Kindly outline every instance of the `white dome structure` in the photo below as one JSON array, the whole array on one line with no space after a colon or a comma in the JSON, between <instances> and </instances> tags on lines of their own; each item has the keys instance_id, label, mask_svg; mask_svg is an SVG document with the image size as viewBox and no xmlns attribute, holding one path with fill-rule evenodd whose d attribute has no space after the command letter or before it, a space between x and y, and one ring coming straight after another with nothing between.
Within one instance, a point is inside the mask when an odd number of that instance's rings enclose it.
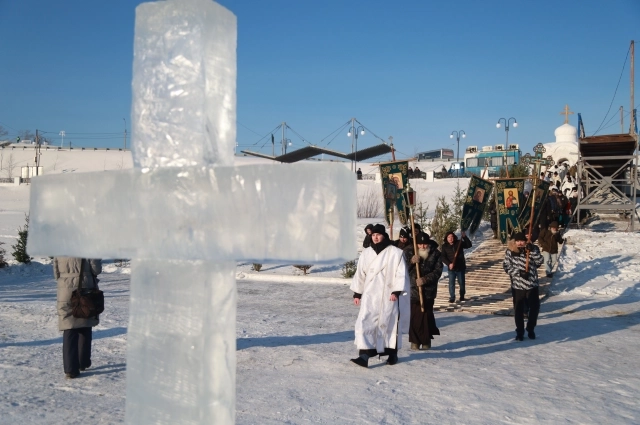
<instances>
[{"instance_id":1,"label":"white dome structure","mask_svg":"<svg viewBox=\"0 0 640 425\"><path fill-rule=\"evenodd\" d=\"M570 167L576 164L579 157L579 147L577 139L577 128L569 124L568 115L573 114L573 112L569 112L569 108L566 104L565 111L560 114L566 115L564 124L557 128L554 133L556 139L555 143L548 143L543 145L546 149L545 156L551 155L556 164L560 164L568 162Z\"/></svg>"}]
</instances>

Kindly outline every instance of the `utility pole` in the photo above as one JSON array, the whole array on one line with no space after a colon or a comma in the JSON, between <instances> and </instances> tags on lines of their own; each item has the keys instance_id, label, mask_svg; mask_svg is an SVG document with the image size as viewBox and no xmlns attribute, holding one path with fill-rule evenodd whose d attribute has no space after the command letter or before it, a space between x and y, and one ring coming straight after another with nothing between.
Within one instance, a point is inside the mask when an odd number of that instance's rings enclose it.
<instances>
[{"instance_id":1,"label":"utility pole","mask_svg":"<svg viewBox=\"0 0 640 425\"><path fill-rule=\"evenodd\" d=\"M124 130L124 149L126 152L127 138L127 125L126 120L124 117L123 120L125 125Z\"/></svg>"},{"instance_id":2,"label":"utility pole","mask_svg":"<svg viewBox=\"0 0 640 425\"><path fill-rule=\"evenodd\" d=\"M632 39L630 48L631 52L631 60L630 71L631 77L630 82L631 102L630 115L631 113L630 125L630 129L629 134L635 134L635 120L634 111L635 107L634 98L634 42Z\"/></svg>"}]
</instances>

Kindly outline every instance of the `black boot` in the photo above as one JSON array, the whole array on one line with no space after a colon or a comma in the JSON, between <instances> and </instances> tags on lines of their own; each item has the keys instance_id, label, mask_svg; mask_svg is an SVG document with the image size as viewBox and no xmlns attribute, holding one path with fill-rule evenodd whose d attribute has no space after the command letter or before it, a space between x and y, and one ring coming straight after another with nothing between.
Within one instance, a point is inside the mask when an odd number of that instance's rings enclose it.
<instances>
[{"instance_id":1,"label":"black boot","mask_svg":"<svg viewBox=\"0 0 640 425\"><path fill-rule=\"evenodd\" d=\"M394 350L394 351L390 353L388 359L386 363L389 365L395 365L398 361L398 359L397 350Z\"/></svg>"},{"instance_id":2,"label":"black boot","mask_svg":"<svg viewBox=\"0 0 640 425\"><path fill-rule=\"evenodd\" d=\"M357 358L353 359L350 361L362 367L367 368L368 368L368 360L370 356L366 354L362 353Z\"/></svg>"}]
</instances>

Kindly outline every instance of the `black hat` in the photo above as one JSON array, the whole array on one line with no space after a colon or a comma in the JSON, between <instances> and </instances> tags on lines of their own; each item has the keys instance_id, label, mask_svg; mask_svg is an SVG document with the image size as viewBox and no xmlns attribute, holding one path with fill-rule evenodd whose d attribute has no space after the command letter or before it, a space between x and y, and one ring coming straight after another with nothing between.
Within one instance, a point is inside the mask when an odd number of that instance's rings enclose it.
<instances>
[{"instance_id":1,"label":"black hat","mask_svg":"<svg viewBox=\"0 0 640 425\"><path fill-rule=\"evenodd\" d=\"M557 221L554 221L550 223L548 227L551 228L556 228L556 230L559 226Z\"/></svg>"},{"instance_id":2,"label":"black hat","mask_svg":"<svg viewBox=\"0 0 640 425\"><path fill-rule=\"evenodd\" d=\"M427 233L423 232L419 232L417 235L416 242L416 244L428 244L430 239L430 237Z\"/></svg>"},{"instance_id":3,"label":"black hat","mask_svg":"<svg viewBox=\"0 0 640 425\"><path fill-rule=\"evenodd\" d=\"M399 237L404 238L410 238L411 236L411 232L409 228L408 227L404 227L400 230L399 235Z\"/></svg>"},{"instance_id":4,"label":"black hat","mask_svg":"<svg viewBox=\"0 0 640 425\"><path fill-rule=\"evenodd\" d=\"M523 232L518 232L513 235L513 239L516 241L526 241L527 239Z\"/></svg>"},{"instance_id":5,"label":"black hat","mask_svg":"<svg viewBox=\"0 0 640 425\"><path fill-rule=\"evenodd\" d=\"M385 226L381 224L377 224L372 227L372 234L375 233L376 233L384 235L386 234Z\"/></svg>"}]
</instances>

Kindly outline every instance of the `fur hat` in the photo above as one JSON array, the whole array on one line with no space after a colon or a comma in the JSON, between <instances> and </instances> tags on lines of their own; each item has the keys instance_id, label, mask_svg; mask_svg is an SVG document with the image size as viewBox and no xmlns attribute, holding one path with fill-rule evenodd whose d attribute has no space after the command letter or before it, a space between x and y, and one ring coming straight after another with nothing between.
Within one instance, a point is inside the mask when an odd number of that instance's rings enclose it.
<instances>
[{"instance_id":1,"label":"fur hat","mask_svg":"<svg viewBox=\"0 0 640 425\"><path fill-rule=\"evenodd\" d=\"M410 238L411 236L411 232L409 228L408 227L404 227L400 230L399 235L399 237L402 238Z\"/></svg>"},{"instance_id":2,"label":"fur hat","mask_svg":"<svg viewBox=\"0 0 640 425\"><path fill-rule=\"evenodd\" d=\"M384 225L380 224L377 224L372 227L372 234L376 233L384 235L386 235L386 230Z\"/></svg>"},{"instance_id":3,"label":"fur hat","mask_svg":"<svg viewBox=\"0 0 640 425\"><path fill-rule=\"evenodd\" d=\"M556 230L559 226L557 221L554 221L550 223L548 227L551 228L556 228Z\"/></svg>"},{"instance_id":4,"label":"fur hat","mask_svg":"<svg viewBox=\"0 0 640 425\"><path fill-rule=\"evenodd\" d=\"M417 233L416 244L428 244L430 239L430 237L427 233L423 232Z\"/></svg>"},{"instance_id":5,"label":"fur hat","mask_svg":"<svg viewBox=\"0 0 640 425\"><path fill-rule=\"evenodd\" d=\"M512 239L516 241L526 241L527 239L523 232L518 232L513 235Z\"/></svg>"}]
</instances>

